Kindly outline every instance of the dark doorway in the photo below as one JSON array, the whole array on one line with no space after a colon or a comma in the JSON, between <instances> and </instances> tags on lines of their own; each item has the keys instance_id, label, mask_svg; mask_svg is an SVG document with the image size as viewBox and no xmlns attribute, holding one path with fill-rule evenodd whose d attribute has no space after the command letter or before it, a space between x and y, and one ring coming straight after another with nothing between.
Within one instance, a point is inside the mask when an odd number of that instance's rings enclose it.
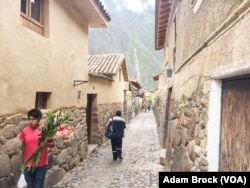
<instances>
[{"instance_id":1,"label":"dark doorway","mask_svg":"<svg viewBox=\"0 0 250 188\"><path fill-rule=\"evenodd\" d=\"M92 117L91 119L92 110L93 96L92 94L88 94L87 97L87 103L86 116L87 132L88 140L89 145L91 142L91 121Z\"/></svg>"},{"instance_id":2,"label":"dark doorway","mask_svg":"<svg viewBox=\"0 0 250 188\"><path fill-rule=\"evenodd\" d=\"M98 120L97 114L97 110L96 112L97 106L96 107L97 99L97 95L95 94L87 94L87 103L86 116L86 120L87 128L88 144L98 144L98 131L99 131L98 127L98 123L97 118Z\"/></svg>"}]
</instances>

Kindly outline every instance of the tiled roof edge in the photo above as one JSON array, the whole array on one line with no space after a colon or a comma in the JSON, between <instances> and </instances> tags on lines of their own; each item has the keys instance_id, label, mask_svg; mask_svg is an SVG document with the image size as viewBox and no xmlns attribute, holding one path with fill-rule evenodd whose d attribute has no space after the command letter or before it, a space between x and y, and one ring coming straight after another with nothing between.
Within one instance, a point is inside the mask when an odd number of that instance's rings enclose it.
<instances>
[{"instance_id":1,"label":"tiled roof edge","mask_svg":"<svg viewBox=\"0 0 250 188\"><path fill-rule=\"evenodd\" d=\"M95 0L96 5L98 6L101 11L103 15L107 20L107 21L111 21L111 18L107 11L105 10L104 6L100 0Z\"/></svg>"},{"instance_id":2,"label":"tiled roof edge","mask_svg":"<svg viewBox=\"0 0 250 188\"><path fill-rule=\"evenodd\" d=\"M90 73L88 74L96 77L98 77L103 78L108 80L113 81L113 79L107 76L102 75L100 74Z\"/></svg>"}]
</instances>

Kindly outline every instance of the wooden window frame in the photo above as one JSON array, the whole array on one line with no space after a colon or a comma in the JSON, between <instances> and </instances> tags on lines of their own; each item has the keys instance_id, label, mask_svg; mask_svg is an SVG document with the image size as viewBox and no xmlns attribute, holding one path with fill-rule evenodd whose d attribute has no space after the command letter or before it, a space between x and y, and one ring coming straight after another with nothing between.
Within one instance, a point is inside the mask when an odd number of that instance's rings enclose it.
<instances>
[{"instance_id":1,"label":"wooden window frame","mask_svg":"<svg viewBox=\"0 0 250 188\"><path fill-rule=\"evenodd\" d=\"M27 27L32 30L39 34L43 35L43 13L42 15L43 10L42 6L43 4L43 0L40 0L39 13L39 20L32 18L31 11L31 6L32 1L36 1L34 0L26 0L26 12L22 12L21 7L20 7L20 13L22 20L21 18L22 24L26 27ZM22 1L20 5L21 6L22 5ZM23 0L19 0L21 1Z\"/></svg>"}]
</instances>

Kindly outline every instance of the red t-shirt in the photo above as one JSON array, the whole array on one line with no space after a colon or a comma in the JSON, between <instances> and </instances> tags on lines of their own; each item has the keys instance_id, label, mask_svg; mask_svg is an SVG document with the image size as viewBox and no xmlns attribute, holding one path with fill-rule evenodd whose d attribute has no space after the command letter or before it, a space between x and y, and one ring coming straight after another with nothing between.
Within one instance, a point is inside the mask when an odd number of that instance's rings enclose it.
<instances>
[{"instance_id":1,"label":"red t-shirt","mask_svg":"<svg viewBox=\"0 0 250 188\"><path fill-rule=\"evenodd\" d=\"M19 136L19 139L24 142L25 142L26 147L24 155L24 161L26 161L29 157L38 147L39 138L40 138L39 134L41 134L41 130L37 129L33 129L29 126L26 126L21 132ZM40 160L37 166L38 167L48 165L48 151L47 147L44 147L41 154ZM30 167L31 165L32 164L27 164L26 167Z\"/></svg>"}]
</instances>

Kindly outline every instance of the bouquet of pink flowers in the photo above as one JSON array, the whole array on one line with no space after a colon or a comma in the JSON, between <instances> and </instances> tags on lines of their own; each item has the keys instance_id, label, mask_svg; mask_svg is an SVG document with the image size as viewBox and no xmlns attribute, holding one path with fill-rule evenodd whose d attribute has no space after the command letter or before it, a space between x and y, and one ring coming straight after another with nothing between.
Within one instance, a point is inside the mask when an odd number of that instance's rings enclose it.
<instances>
[{"instance_id":1,"label":"bouquet of pink flowers","mask_svg":"<svg viewBox=\"0 0 250 188\"><path fill-rule=\"evenodd\" d=\"M74 129L73 128L68 126L69 125L61 125L63 126L59 126L61 127L57 130L56 135L62 137L69 136L74 133Z\"/></svg>"},{"instance_id":2,"label":"bouquet of pink flowers","mask_svg":"<svg viewBox=\"0 0 250 188\"><path fill-rule=\"evenodd\" d=\"M49 113L48 111L47 117L42 128L41 137L40 135L39 143L44 143L53 137L61 127L63 124L68 123L72 120L68 114L62 112L56 111L50 111ZM36 167L38 163L40 160L41 153L43 149L44 146L41 144L38 147L32 154L22 165L20 169L22 170L23 172L27 164L31 162L31 167ZM72 131L73 133L73 129L72 127Z\"/></svg>"}]
</instances>

